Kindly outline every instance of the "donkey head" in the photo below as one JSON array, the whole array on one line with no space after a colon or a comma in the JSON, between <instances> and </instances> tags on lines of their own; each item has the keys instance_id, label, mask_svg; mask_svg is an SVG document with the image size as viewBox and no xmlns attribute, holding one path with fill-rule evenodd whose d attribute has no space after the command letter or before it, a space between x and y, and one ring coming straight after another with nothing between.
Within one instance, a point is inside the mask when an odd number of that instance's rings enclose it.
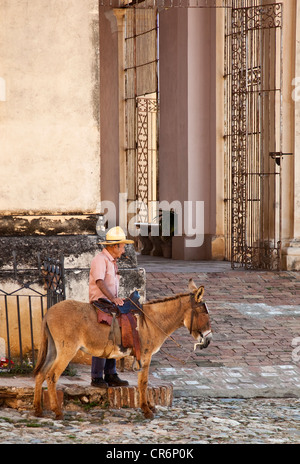
<instances>
[{"instance_id":1,"label":"donkey head","mask_svg":"<svg viewBox=\"0 0 300 464\"><path fill-rule=\"evenodd\" d=\"M203 302L204 288L203 286L197 287L191 278L189 281L190 301L189 309L186 314L186 317L184 321L184 325L188 328L193 337L199 342L194 345L195 350L198 345L200 349L206 348L209 344L212 338L211 328L207 305Z\"/></svg>"}]
</instances>

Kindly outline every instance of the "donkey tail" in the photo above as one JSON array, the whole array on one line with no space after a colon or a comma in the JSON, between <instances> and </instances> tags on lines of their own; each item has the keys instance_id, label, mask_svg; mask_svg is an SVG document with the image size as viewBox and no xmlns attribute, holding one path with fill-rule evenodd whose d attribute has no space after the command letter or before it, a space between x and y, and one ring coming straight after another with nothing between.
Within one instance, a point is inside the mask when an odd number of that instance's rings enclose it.
<instances>
[{"instance_id":1,"label":"donkey tail","mask_svg":"<svg viewBox=\"0 0 300 464\"><path fill-rule=\"evenodd\" d=\"M39 373L43 366L45 362L47 354L48 348L48 333L45 320L42 324L41 335L41 341L39 350L38 355L38 357L36 365L34 369L34 374L35 376Z\"/></svg>"}]
</instances>

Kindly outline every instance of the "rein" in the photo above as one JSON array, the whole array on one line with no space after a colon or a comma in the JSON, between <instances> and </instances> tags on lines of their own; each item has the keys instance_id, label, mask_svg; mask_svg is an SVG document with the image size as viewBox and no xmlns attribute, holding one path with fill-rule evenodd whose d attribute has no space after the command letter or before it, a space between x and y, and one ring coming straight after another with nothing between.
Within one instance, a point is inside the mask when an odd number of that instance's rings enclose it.
<instances>
[{"instance_id":1,"label":"rein","mask_svg":"<svg viewBox=\"0 0 300 464\"><path fill-rule=\"evenodd\" d=\"M131 303L139 309L144 315L145 316L165 335L173 341L178 347L182 348L182 346L176 342L176 340L170 335L169 335L161 329L161 327L155 322L145 313L141 307L139 307L129 298L128 298ZM181 306L181 299L180 301L180 308Z\"/></svg>"},{"instance_id":2,"label":"rein","mask_svg":"<svg viewBox=\"0 0 300 464\"><path fill-rule=\"evenodd\" d=\"M170 335L169 335L155 322L140 308L138 308L144 315L145 316L168 338L172 340L176 345L178 347L182 349L183 349L182 345L181 345ZM159 350L160 351L166 355L169 356L178 361L184 365L186 364L188 360L191 356L191 353L189 356L186 360L187 361L182 361L181 359L174 356L165 352L161 347ZM137 307L139 307L129 298L128 298L132 303L134 305ZM181 306L181 298L180 301L180 308Z\"/></svg>"},{"instance_id":3,"label":"rein","mask_svg":"<svg viewBox=\"0 0 300 464\"><path fill-rule=\"evenodd\" d=\"M201 313L208 314L208 310L205 302L202 301L202 295L201 298L199 300L195 300L193 297L193 295L190 295L191 306L192 308L191 321L190 330L190 334L192 333L193 321L195 317L197 317L197 308L203 307L205 311L201 311Z\"/></svg>"},{"instance_id":4,"label":"rein","mask_svg":"<svg viewBox=\"0 0 300 464\"><path fill-rule=\"evenodd\" d=\"M195 295L191 294L190 295L191 304L192 308L192 312L190 330L190 335L192 332L193 320L196 314L196 308L202 306L206 309L202 312L208 313L208 311L205 303L202 302L204 292L204 288L202 286ZM155 322L139 307L129 298L128 298L134 306L136 306L159 330L176 344L176 346L180 348L184 351L183 346L178 343L171 335L169 335ZM177 357L167 353L160 347L160 351L176 360L185 365L189 359L193 355L189 351L189 356L184 361ZM179 300L180 306L181 310L181 297Z\"/></svg>"}]
</instances>

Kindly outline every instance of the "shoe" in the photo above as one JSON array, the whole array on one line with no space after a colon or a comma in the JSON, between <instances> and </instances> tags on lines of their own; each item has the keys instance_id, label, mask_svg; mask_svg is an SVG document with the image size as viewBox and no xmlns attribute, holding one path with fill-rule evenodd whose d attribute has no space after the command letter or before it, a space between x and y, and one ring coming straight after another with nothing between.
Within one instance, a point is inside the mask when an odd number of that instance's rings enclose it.
<instances>
[{"instance_id":1,"label":"shoe","mask_svg":"<svg viewBox=\"0 0 300 464\"><path fill-rule=\"evenodd\" d=\"M106 374L104 378L108 385L113 387L116 386L127 386L129 385L128 381L124 380L121 380L118 376L118 374Z\"/></svg>"},{"instance_id":2,"label":"shoe","mask_svg":"<svg viewBox=\"0 0 300 464\"><path fill-rule=\"evenodd\" d=\"M100 388L108 388L108 384L102 377L100 378L92 378L91 385L92 386Z\"/></svg>"}]
</instances>

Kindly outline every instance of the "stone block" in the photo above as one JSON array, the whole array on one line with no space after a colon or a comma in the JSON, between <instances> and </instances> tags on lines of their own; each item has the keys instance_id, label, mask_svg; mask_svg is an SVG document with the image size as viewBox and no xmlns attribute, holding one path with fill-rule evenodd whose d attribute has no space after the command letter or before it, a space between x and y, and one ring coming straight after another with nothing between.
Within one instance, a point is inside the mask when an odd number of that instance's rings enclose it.
<instances>
[{"instance_id":1,"label":"stone block","mask_svg":"<svg viewBox=\"0 0 300 464\"><path fill-rule=\"evenodd\" d=\"M51 410L50 405L49 397L49 393L47 390L43 390L43 406L44 410ZM58 403L61 408L63 408L64 402L64 392L61 390L57 390L57 395Z\"/></svg>"}]
</instances>

